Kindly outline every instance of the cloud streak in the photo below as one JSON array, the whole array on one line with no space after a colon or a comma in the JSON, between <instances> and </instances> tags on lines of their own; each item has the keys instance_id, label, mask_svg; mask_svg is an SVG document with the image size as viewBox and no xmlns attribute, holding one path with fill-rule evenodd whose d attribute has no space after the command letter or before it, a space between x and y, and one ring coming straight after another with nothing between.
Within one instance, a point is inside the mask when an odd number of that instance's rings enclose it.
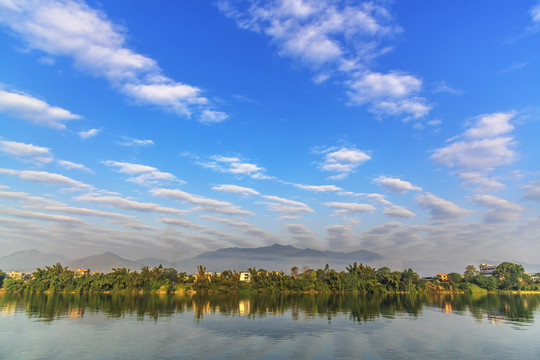
<instances>
[{"instance_id":1,"label":"cloud streak","mask_svg":"<svg viewBox=\"0 0 540 360\"><path fill-rule=\"evenodd\" d=\"M0 112L4 112L20 119L27 120L37 125L43 126L55 129L64 129L67 121L81 118L82 117L67 110L62 108L50 105L44 101L21 92L10 92L0 89Z\"/></svg>"},{"instance_id":2,"label":"cloud streak","mask_svg":"<svg viewBox=\"0 0 540 360\"><path fill-rule=\"evenodd\" d=\"M418 77L398 71L384 73L372 71L370 67L374 59L392 49L384 44L384 40L401 32L401 28L394 23L387 8L374 2L357 3L339 2L328 0L315 2L311 1L285 0L244 2L220 0L217 7L228 17L234 19L240 28L264 34L277 49L278 55L298 60L315 72L314 83L321 83L333 77L340 81L350 99L349 103L354 105L367 104L372 112L383 115L398 115L407 118L419 118L427 115L432 107L419 94L423 82Z\"/></svg>"},{"instance_id":3,"label":"cloud streak","mask_svg":"<svg viewBox=\"0 0 540 360\"><path fill-rule=\"evenodd\" d=\"M82 2L69 0L33 1L20 0L16 2L4 2L0 4L0 21L23 40L28 48L41 51L51 56L71 57L77 67L93 75L105 78L117 89L130 98L140 103L157 107L188 118L195 109L200 120L208 123L208 112L212 112L210 100L204 96L201 88L179 82L164 76L156 61L148 56L142 55L127 47L124 28L111 22L104 13L91 8ZM69 117L70 113L54 107L54 113ZM214 118L225 118L227 114L214 112Z\"/></svg>"}]
</instances>

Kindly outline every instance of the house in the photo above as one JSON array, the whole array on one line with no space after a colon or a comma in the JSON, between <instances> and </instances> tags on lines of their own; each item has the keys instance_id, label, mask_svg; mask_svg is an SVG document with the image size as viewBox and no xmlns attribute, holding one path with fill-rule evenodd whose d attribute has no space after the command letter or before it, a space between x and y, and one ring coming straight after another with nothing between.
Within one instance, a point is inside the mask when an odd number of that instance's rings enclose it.
<instances>
[{"instance_id":1,"label":"house","mask_svg":"<svg viewBox=\"0 0 540 360\"><path fill-rule=\"evenodd\" d=\"M448 274L437 274L437 276L440 280L441 281L448 281Z\"/></svg>"},{"instance_id":2,"label":"house","mask_svg":"<svg viewBox=\"0 0 540 360\"><path fill-rule=\"evenodd\" d=\"M74 271L74 277L90 276L90 269L78 269Z\"/></svg>"},{"instance_id":3,"label":"house","mask_svg":"<svg viewBox=\"0 0 540 360\"><path fill-rule=\"evenodd\" d=\"M239 272L240 277L240 281L244 282L248 282L249 283L251 279L250 272L248 271L243 271Z\"/></svg>"},{"instance_id":4,"label":"house","mask_svg":"<svg viewBox=\"0 0 540 360\"><path fill-rule=\"evenodd\" d=\"M13 272L6 273L7 277L10 278L17 280L21 280L25 281L29 279L32 275L27 273L15 271L11 271Z\"/></svg>"},{"instance_id":5,"label":"house","mask_svg":"<svg viewBox=\"0 0 540 360\"><path fill-rule=\"evenodd\" d=\"M494 270L498 267L496 265L486 264L481 264L479 265L480 275L489 276L493 275Z\"/></svg>"}]
</instances>

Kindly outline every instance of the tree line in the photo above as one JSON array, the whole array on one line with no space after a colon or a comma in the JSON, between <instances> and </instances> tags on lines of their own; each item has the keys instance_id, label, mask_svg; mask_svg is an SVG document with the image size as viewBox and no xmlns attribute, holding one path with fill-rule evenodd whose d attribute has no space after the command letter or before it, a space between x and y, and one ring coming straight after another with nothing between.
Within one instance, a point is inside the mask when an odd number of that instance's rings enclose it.
<instances>
[{"instance_id":1,"label":"tree line","mask_svg":"<svg viewBox=\"0 0 540 360\"><path fill-rule=\"evenodd\" d=\"M72 271L58 263L52 266L37 269L28 280L8 278L0 271L0 285L5 291L37 293L51 292L154 292L195 291L199 293L232 293L242 291L265 293L303 292L334 293L423 293L431 291L455 291L468 292L522 290L540 291L540 283L525 273L523 266L506 262L498 265L492 276L484 276L472 265L468 265L463 275L456 273L448 273L448 279L436 278L432 281L423 279L411 269L400 271L393 271L387 267L376 268L356 263L347 266L345 271L339 272L328 267L316 270L305 268L301 271L296 267L292 267L290 275L283 272L269 272L263 269L249 268L250 282L241 281L239 272L227 270L219 274L206 272L205 266L199 266L196 276L189 276L174 269L160 266L155 268L143 267L140 272L120 268L108 273L97 273L87 276L78 276Z\"/></svg>"}]
</instances>

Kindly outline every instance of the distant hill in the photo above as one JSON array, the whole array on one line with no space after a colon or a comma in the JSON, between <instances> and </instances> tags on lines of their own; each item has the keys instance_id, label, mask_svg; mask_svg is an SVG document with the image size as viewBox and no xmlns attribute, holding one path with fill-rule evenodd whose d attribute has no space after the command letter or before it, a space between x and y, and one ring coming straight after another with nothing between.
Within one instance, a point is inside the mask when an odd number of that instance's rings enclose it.
<instances>
[{"instance_id":1,"label":"distant hill","mask_svg":"<svg viewBox=\"0 0 540 360\"><path fill-rule=\"evenodd\" d=\"M196 265L204 265L208 271L219 271L227 269L245 270L250 267L263 268L269 270L279 270L289 273L291 267L296 266L301 269L304 265L310 268L323 268L327 263L331 268L338 269L344 269L346 266L355 262L361 262L365 264L369 264L384 259L382 255L370 251L362 250L349 253L329 251L322 251L308 248L302 249L289 245L283 245L275 244L271 246L254 248L240 248L236 247L224 248L214 251L206 252L192 258L180 261L178 266L182 271L191 272L196 272Z\"/></svg>"},{"instance_id":2,"label":"distant hill","mask_svg":"<svg viewBox=\"0 0 540 360\"><path fill-rule=\"evenodd\" d=\"M165 268L175 267L176 264L171 263L171 262L160 259L154 258L141 258L143 259L138 259L134 261L136 262L143 265L144 266L153 267L157 267L161 265Z\"/></svg>"},{"instance_id":3,"label":"distant hill","mask_svg":"<svg viewBox=\"0 0 540 360\"><path fill-rule=\"evenodd\" d=\"M10 271L14 271L33 272L36 268L41 267L41 268L59 263L64 263L68 261L68 258L59 254L51 253L44 253L34 249L31 250L19 251L6 256L0 257L0 269L7 272Z\"/></svg>"},{"instance_id":4,"label":"distant hill","mask_svg":"<svg viewBox=\"0 0 540 360\"><path fill-rule=\"evenodd\" d=\"M124 268L139 272L144 265L138 262L122 258L115 254L108 252L100 255L94 255L85 257L67 262L63 265L68 267L71 271L79 268L90 269L93 273L94 271L103 272L110 272L114 268Z\"/></svg>"}]
</instances>

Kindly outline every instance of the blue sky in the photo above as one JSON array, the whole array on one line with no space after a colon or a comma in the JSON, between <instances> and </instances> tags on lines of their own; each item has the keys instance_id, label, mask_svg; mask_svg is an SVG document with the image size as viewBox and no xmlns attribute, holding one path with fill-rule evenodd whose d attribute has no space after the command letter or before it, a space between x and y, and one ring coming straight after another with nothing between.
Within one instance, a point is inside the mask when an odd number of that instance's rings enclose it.
<instances>
[{"instance_id":1,"label":"blue sky","mask_svg":"<svg viewBox=\"0 0 540 360\"><path fill-rule=\"evenodd\" d=\"M486 259L536 262L540 247L539 99L540 87L540 2L532 1L433 2L429 1L221 1L147 2L18 1L0 0L0 255L33 248L75 257L111 251L129 258L152 256L184 258L226 246L256 247L278 243L336 251L369 250L384 254L392 266L401 267L402 261L423 260L458 265Z\"/></svg>"}]
</instances>

